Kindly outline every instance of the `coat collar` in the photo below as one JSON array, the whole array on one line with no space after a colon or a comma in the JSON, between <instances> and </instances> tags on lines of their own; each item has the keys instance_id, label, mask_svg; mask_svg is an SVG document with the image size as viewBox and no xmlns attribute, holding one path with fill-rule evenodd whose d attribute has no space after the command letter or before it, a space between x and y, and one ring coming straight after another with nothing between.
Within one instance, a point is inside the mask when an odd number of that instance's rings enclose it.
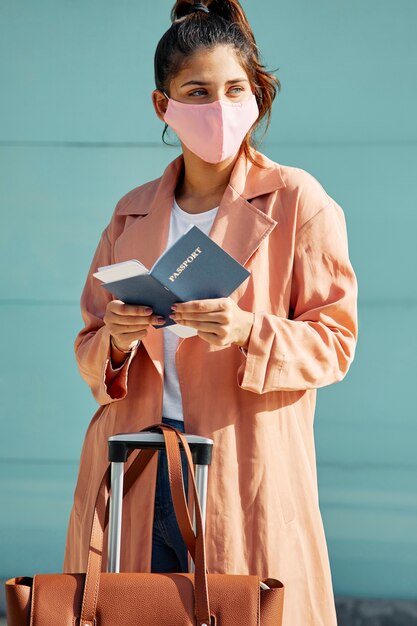
<instances>
[{"instance_id":1,"label":"coat collar","mask_svg":"<svg viewBox=\"0 0 417 626\"><path fill-rule=\"evenodd\" d=\"M217 214L209 236L239 262L244 265L259 246L263 239L267 237L277 224L275 220L248 201L286 186L281 175L280 166L259 153L255 154L265 168L256 167L243 155L239 157L232 172L229 184L221 200ZM129 200L117 210L117 215L143 216L130 224L115 242L115 263L136 258L150 269L165 249L168 240L171 212L175 190L183 165L182 155L168 165L162 177L152 185L158 185L152 197L141 187L129 194ZM163 336L162 331L150 328L144 343L159 372L163 373Z\"/></svg>"},{"instance_id":2,"label":"coat collar","mask_svg":"<svg viewBox=\"0 0 417 626\"><path fill-rule=\"evenodd\" d=\"M247 200L253 199L259 196L273 192L286 186L282 176L280 165L272 161L262 154L254 151L254 155L257 161L262 167L256 166L242 154L237 161L231 175L230 184L240 196Z\"/></svg>"},{"instance_id":3,"label":"coat collar","mask_svg":"<svg viewBox=\"0 0 417 626\"><path fill-rule=\"evenodd\" d=\"M279 163L273 162L264 155L258 152L253 152L262 167L255 166L242 154L238 159L232 172L229 184L239 195L248 200L277 190L285 186ZM146 215L156 209L163 198L168 197L173 197L177 182L183 167L183 156L180 155L168 165L159 181L154 200L151 204L143 204L139 194L129 194L129 201L118 209L118 215Z\"/></svg>"}]
</instances>

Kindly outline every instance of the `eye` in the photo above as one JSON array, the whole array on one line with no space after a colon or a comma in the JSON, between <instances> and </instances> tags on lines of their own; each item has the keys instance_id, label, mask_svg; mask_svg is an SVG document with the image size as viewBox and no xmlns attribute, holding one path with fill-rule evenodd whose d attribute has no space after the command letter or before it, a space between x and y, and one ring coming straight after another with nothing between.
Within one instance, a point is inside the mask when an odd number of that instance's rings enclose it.
<instances>
[{"instance_id":1,"label":"eye","mask_svg":"<svg viewBox=\"0 0 417 626\"><path fill-rule=\"evenodd\" d=\"M234 86L229 89L229 93L231 93L237 95L238 95L244 91L246 90L241 86Z\"/></svg>"},{"instance_id":2,"label":"eye","mask_svg":"<svg viewBox=\"0 0 417 626\"><path fill-rule=\"evenodd\" d=\"M203 96L207 94L206 90L204 89L197 89L187 94L190 96L194 96L198 97L199 96Z\"/></svg>"}]
</instances>

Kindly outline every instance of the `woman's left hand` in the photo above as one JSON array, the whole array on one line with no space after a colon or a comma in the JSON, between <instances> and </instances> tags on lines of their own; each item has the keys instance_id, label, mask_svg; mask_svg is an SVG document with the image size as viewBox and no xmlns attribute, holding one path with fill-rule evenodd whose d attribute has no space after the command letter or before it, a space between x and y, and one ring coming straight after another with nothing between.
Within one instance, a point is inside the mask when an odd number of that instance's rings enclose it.
<instances>
[{"instance_id":1,"label":"woman's left hand","mask_svg":"<svg viewBox=\"0 0 417 626\"><path fill-rule=\"evenodd\" d=\"M176 322L185 326L195 328L202 339L213 345L222 346L233 344L246 348L248 344L253 324L254 314L243 310L230 298L219 298L215 299L199 300L176 304L171 308L176 309L170 317Z\"/></svg>"}]
</instances>

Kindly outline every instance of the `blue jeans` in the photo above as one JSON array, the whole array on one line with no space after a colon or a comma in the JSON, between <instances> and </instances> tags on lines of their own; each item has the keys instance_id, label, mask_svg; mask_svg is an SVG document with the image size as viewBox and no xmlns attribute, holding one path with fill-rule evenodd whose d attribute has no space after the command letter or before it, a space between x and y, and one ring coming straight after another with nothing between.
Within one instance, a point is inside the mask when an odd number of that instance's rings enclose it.
<instances>
[{"instance_id":1,"label":"blue jeans","mask_svg":"<svg viewBox=\"0 0 417 626\"><path fill-rule=\"evenodd\" d=\"M152 542L152 549L151 572L167 573L182 572L188 572L188 551L180 532L174 511L168 477L166 452L161 449L158 453L158 462L153 529ZM184 451L181 451L183 473L186 495L188 492L188 467ZM167 418L162 418L162 422L175 427L184 433L184 422Z\"/></svg>"}]
</instances>

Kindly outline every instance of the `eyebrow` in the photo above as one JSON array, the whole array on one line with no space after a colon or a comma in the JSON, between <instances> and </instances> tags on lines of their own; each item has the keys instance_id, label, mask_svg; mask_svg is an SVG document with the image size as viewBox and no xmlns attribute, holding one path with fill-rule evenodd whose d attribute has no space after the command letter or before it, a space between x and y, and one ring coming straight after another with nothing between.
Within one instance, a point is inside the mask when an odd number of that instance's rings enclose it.
<instances>
[{"instance_id":1,"label":"eyebrow","mask_svg":"<svg viewBox=\"0 0 417 626\"><path fill-rule=\"evenodd\" d=\"M206 86L210 85L212 83L194 80L191 80L181 85L181 88L187 86L191 85ZM239 78L238 78L226 81L226 84L232 84L242 82L249 82L247 78L241 77Z\"/></svg>"}]
</instances>

